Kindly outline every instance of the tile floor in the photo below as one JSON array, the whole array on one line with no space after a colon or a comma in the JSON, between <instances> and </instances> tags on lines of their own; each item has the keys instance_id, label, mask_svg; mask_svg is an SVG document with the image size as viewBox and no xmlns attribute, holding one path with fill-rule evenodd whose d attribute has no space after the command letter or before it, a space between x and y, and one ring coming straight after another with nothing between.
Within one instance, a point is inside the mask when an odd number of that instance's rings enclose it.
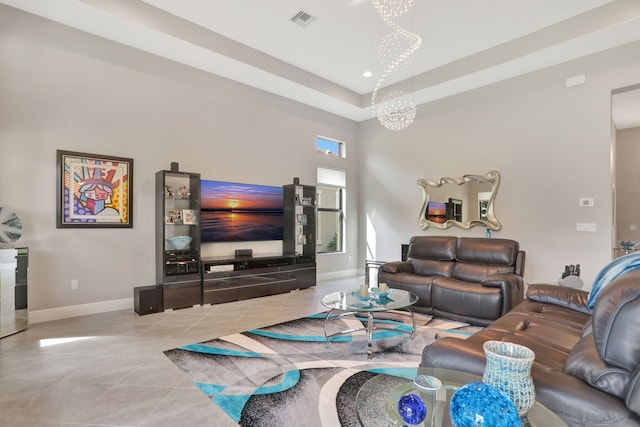
<instances>
[{"instance_id":1,"label":"tile floor","mask_svg":"<svg viewBox=\"0 0 640 427\"><path fill-rule=\"evenodd\" d=\"M73 426L161 427L166 426L233 426L237 425L189 381L163 354L164 350L254 328L286 321L325 310L320 301L326 293L345 288L355 288L364 279L355 277L319 282L316 287L285 294L210 306L191 308L139 316L132 309L35 324L26 331L0 339L0 427Z\"/></svg>"}]
</instances>

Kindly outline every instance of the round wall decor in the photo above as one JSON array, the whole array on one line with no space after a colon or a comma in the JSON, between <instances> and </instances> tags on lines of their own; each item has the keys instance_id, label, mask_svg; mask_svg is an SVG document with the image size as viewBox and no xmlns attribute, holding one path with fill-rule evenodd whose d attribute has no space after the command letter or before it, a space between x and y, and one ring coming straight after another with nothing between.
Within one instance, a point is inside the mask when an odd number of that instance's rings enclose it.
<instances>
[{"instance_id":1,"label":"round wall decor","mask_svg":"<svg viewBox=\"0 0 640 427\"><path fill-rule=\"evenodd\" d=\"M22 222L16 213L6 208L0 207L0 244L5 243L12 243L18 240L22 234Z\"/></svg>"}]
</instances>

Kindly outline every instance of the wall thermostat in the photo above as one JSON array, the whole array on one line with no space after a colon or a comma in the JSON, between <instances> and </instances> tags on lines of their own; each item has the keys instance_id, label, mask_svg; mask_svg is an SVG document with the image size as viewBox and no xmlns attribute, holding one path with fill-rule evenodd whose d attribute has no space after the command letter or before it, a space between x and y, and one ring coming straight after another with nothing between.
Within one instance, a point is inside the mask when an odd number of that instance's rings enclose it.
<instances>
[{"instance_id":1,"label":"wall thermostat","mask_svg":"<svg viewBox=\"0 0 640 427\"><path fill-rule=\"evenodd\" d=\"M594 205L594 199L592 198L580 198L579 202L579 206L582 207L593 207Z\"/></svg>"}]
</instances>

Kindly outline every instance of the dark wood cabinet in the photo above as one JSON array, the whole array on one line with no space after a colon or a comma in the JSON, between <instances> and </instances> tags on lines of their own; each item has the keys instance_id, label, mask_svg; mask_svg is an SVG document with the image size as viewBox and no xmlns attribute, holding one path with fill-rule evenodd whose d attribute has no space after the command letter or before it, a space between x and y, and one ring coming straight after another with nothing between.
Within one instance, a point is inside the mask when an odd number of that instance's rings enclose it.
<instances>
[{"instance_id":1,"label":"dark wood cabinet","mask_svg":"<svg viewBox=\"0 0 640 427\"><path fill-rule=\"evenodd\" d=\"M163 170L156 173L156 280L158 285L163 287L163 303L164 309L182 308L202 304L202 292L200 254L200 173L195 173Z\"/></svg>"},{"instance_id":2,"label":"dark wood cabinet","mask_svg":"<svg viewBox=\"0 0 640 427\"><path fill-rule=\"evenodd\" d=\"M315 285L315 263L311 264L301 261L301 257L294 255L266 255L253 257L223 257L207 258L202 260L203 304L214 304L289 292L296 289L306 288Z\"/></svg>"},{"instance_id":3,"label":"dark wood cabinet","mask_svg":"<svg viewBox=\"0 0 640 427\"><path fill-rule=\"evenodd\" d=\"M296 182L283 187L284 201L284 233L282 254L255 256L220 257L201 259L201 182L199 173L179 172L172 163L172 170L164 170L156 172L156 280L161 292L155 293L150 289L138 290L139 313L157 309L158 303L143 303L143 297L162 295L162 309L177 309L203 304L214 304L288 292L316 285L316 194L315 187L300 185Z\"/></svg>"},{"instance_id":4,"label":"dark wood cabinet","mask_svg":"<svg viewBox=\"0 0 640 427\"><path fill-rule=\"evenodd\" d=\"M283 254L297 256L301 281L310 286L316 286L316 243L317 195L316 186L302 185L296 177L294 183L283 186L284 202L284 222L283 245Z\"/></svg>"}]
</instances>

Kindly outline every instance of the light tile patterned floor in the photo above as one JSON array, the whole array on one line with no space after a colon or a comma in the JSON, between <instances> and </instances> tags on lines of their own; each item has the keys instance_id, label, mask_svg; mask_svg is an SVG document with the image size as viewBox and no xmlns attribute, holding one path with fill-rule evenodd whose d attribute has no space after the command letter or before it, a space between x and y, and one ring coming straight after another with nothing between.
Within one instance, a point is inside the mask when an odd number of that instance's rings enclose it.
<instances>
[{"instance_id":1,"label":"light tile patterned floor","mask_svg":"<svg viewBox=\"0 0 640 427\"><path fill-rule=\"evenodd\" d=\"M202 393L164 356L163 351L184 345L293 319L326 310L320 301L323 295L339 289L356 288L363 278L354 277L321 282L314 288L278 295L224 304L178 310L141 316L130 310L119 311L35 324L25 331L0 340L0 427L64 426L157 427L168 426L233 426L237 425Z\"/></svg>"}]
</instances>

